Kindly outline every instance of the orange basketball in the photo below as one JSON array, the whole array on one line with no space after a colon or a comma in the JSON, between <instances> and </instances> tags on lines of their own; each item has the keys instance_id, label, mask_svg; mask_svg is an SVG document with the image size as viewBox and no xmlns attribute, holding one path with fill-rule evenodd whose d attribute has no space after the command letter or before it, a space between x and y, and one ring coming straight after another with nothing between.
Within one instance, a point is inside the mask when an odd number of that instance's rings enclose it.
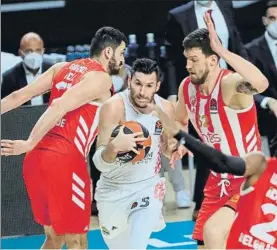
<instances>
[{"instance_id":1,"label":"orange basketball","mask_svg":"<svg viewBox=\"0 0 277 250\"><path fill-rule=\"evenodd\" d=\"M139 132L142 132L143 134L144 135L140 136L148 139L142 142L138 142L137 145L136 150L137 150L141 153L138 155L133 152L133 151L118 153L117 157L121 162L126 163L131 161L133 163L140 161L145 158L150 150L151 146L151 137L149 134L149 132L144 126L137 122L133 121L128 121L122 123L116 127L112 133L111 137L115 137L118 135L120 127L123 125L124 126L123 132L126 134L131 134Z\"/></svg>"}]
</instances>

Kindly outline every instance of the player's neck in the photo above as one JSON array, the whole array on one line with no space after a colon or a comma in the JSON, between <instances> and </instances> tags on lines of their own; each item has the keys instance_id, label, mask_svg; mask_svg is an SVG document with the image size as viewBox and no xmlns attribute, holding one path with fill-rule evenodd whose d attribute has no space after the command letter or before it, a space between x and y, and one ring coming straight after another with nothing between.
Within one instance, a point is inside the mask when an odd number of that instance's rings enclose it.
<instances>
[{"instance_id":1,"label":"player's neck","mask_svg":"<svg viewBox=\"0 0 277 250\"><path fill-rule=\"evenodd\" d=\"M91 59L97 62L102 65L103 69L107 72L108 72L108 61L104 60L101 56L99 57L92 57Z\"/></svg>"},{"instance_id":2,"label":"player's neck","mask_svg":"<svg viewBox=\"0 0 277 250\"><path fill-rule=\"evenodd\" d=\"M207 77L204 83L205 84L200 85L199 88L200 92L204 95L210 95L213 90L216 83L217 78L221 70L221 68L220 67L216 67L212 72L211 70Z\"/></svg>"}]
</instances>

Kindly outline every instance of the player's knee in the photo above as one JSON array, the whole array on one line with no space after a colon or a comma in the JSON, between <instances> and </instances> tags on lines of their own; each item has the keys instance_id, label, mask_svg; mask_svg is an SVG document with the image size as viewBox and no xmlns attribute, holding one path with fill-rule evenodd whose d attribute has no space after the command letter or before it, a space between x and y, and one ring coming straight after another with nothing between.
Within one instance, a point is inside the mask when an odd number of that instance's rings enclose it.
<instances>
[{"instance_id":1,"label":"player's knee","mask_svg":"<svg viewBox=\"0 0 277 250\"><path fill-rule=\"evenodd\" d=\"M215 220L211 217L204 225L203 230L204 236L204 240L206 243L206 240L213 241L219 240L218 239L222 233L222 229L221 231L220 228L217 224Z\"/></svg>"},{"instance_id":2,"label":"player's knee","mask_svg":"<svg viewBox=\"0 0 277 250\"><path fill-rule=\"evenodd\" d=\"M87 249L88 247L87 238L87 234L82 234L80 238L81 242L81 249Z\"/></svg>"},{"instance_id":3,"label":"player's knee","mask_svg":"<svg viewBox=\"0 0 277 250\"><path fill-rule=\"evenodd\" d=\"M62 247L64 243L64 237L56 234L51 226L45 226L45 233L46 237L44 245L45 244L47 246L51 246L58 249Z\"/></svg>"},{"instance_id":4,"label":"player's knee","mask_svg":"<svg viewBox=\"0 0 277 250\"><path fill-rule=\"evenodd\" d=\"M81 238L79 234L69 234L65 235L65 243L68 249L82 249L81 246Z\"/></svg>"}]
</instances>

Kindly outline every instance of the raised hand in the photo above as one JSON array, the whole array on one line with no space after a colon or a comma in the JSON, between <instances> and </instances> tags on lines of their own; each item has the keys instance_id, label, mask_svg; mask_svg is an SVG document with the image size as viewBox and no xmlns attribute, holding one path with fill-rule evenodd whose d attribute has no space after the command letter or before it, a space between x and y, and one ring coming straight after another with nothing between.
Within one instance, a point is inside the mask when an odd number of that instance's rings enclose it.
<instances>
[{"instance_id":1,"label":"raised hand","mask_svg":"<svg viewBox=\"0 0 277 250\"><path fill-rule=\"evenodd\" d=\"M211 17L211 15L209 11L207 11L204 15L204 17L203 17L208 30L209 31L210 43L212 49L215 53L220 54L220 53L224 48L221 43L216 32L213 21Z\"/></svg>"}]
</instances>

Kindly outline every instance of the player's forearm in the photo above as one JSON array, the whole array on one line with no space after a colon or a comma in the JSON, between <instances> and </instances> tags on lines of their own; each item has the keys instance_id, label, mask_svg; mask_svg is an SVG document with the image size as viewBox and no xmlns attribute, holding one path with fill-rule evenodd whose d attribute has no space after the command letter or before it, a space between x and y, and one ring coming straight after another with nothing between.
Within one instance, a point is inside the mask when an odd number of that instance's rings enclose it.
<instances>
[{"instance_id":1,"label":"player's forearm","mask_svg":"<svg viewBox=\"0 0 277 250\"><path fill-rule=\"evenodd\" d=\"M114 168L114 164L117 154L114 149L111 143L110 143L106 146L99 146L96 151L93 157L93 161L97 169L102 172L108 172Z\"/></svg>"},{"instance_id":2,"label":"player's forearm","mask_svg":"<svg viewBox=\"0 0 277 250\"><path fill-rule=\"evenodd\" d=\"M108 163L113 163L116 159L118 153L115 149L115 148L112 143L111 141L105 148L102 152L101 156L104 161Z\"/></svg>"},{"instance_id":3,"label":"player's forearm","mask_svg":"<svg viewBox=\"0 0 277 250\"><path fill-rule=\"evenodd\" d=\"M40 140L44 137L44 135L58 123L66 113L66 110L61 108L57 104L53 104L48 108L40 118L34 127L28 139L33 149L36 145L37 145Z\"/></svg>"},{"instance_id":4,"label":"player's forearm","mask_svg":"<svg viewBox=\"0 0 277 250\"><path fill-rule=\"evenodd\" d=\"M267 79L256 66L251 63L240 56L233 53L226 49L222 49L222 50L219 54L219 56L225 60L234 70L238 73L260 93L267 89L268 85L268 81Z\"/></svg>"},{"instance_id":5,"label":"player's forearm","mask_svg":"<svg viewBox=\"0 0 277 250\"><path fill-rule=\"evenodd\" d=\"M3 114L12 110L20 106L27 101L29 101L24 98L16 91L6 97L1 100L1 114Z\"/></svg>"},{"instance_id":6,"label":"player's forearm","mask_svg":"<svg viewBox=\"0 0 277 250\"><path fill-rule=\"evenodd\" d=\"M217 150L203 143L196 139L192 136L180 130L178 134L174 136L178 140L184 138L185 142L185 147L189 149L193 153L195 157L199 157L201 159L206 163L203 165L216 172L221 173L229 173L237 175L245 175L245 161L239 157L228 156Z\"/></svg>"}]
</instances>

